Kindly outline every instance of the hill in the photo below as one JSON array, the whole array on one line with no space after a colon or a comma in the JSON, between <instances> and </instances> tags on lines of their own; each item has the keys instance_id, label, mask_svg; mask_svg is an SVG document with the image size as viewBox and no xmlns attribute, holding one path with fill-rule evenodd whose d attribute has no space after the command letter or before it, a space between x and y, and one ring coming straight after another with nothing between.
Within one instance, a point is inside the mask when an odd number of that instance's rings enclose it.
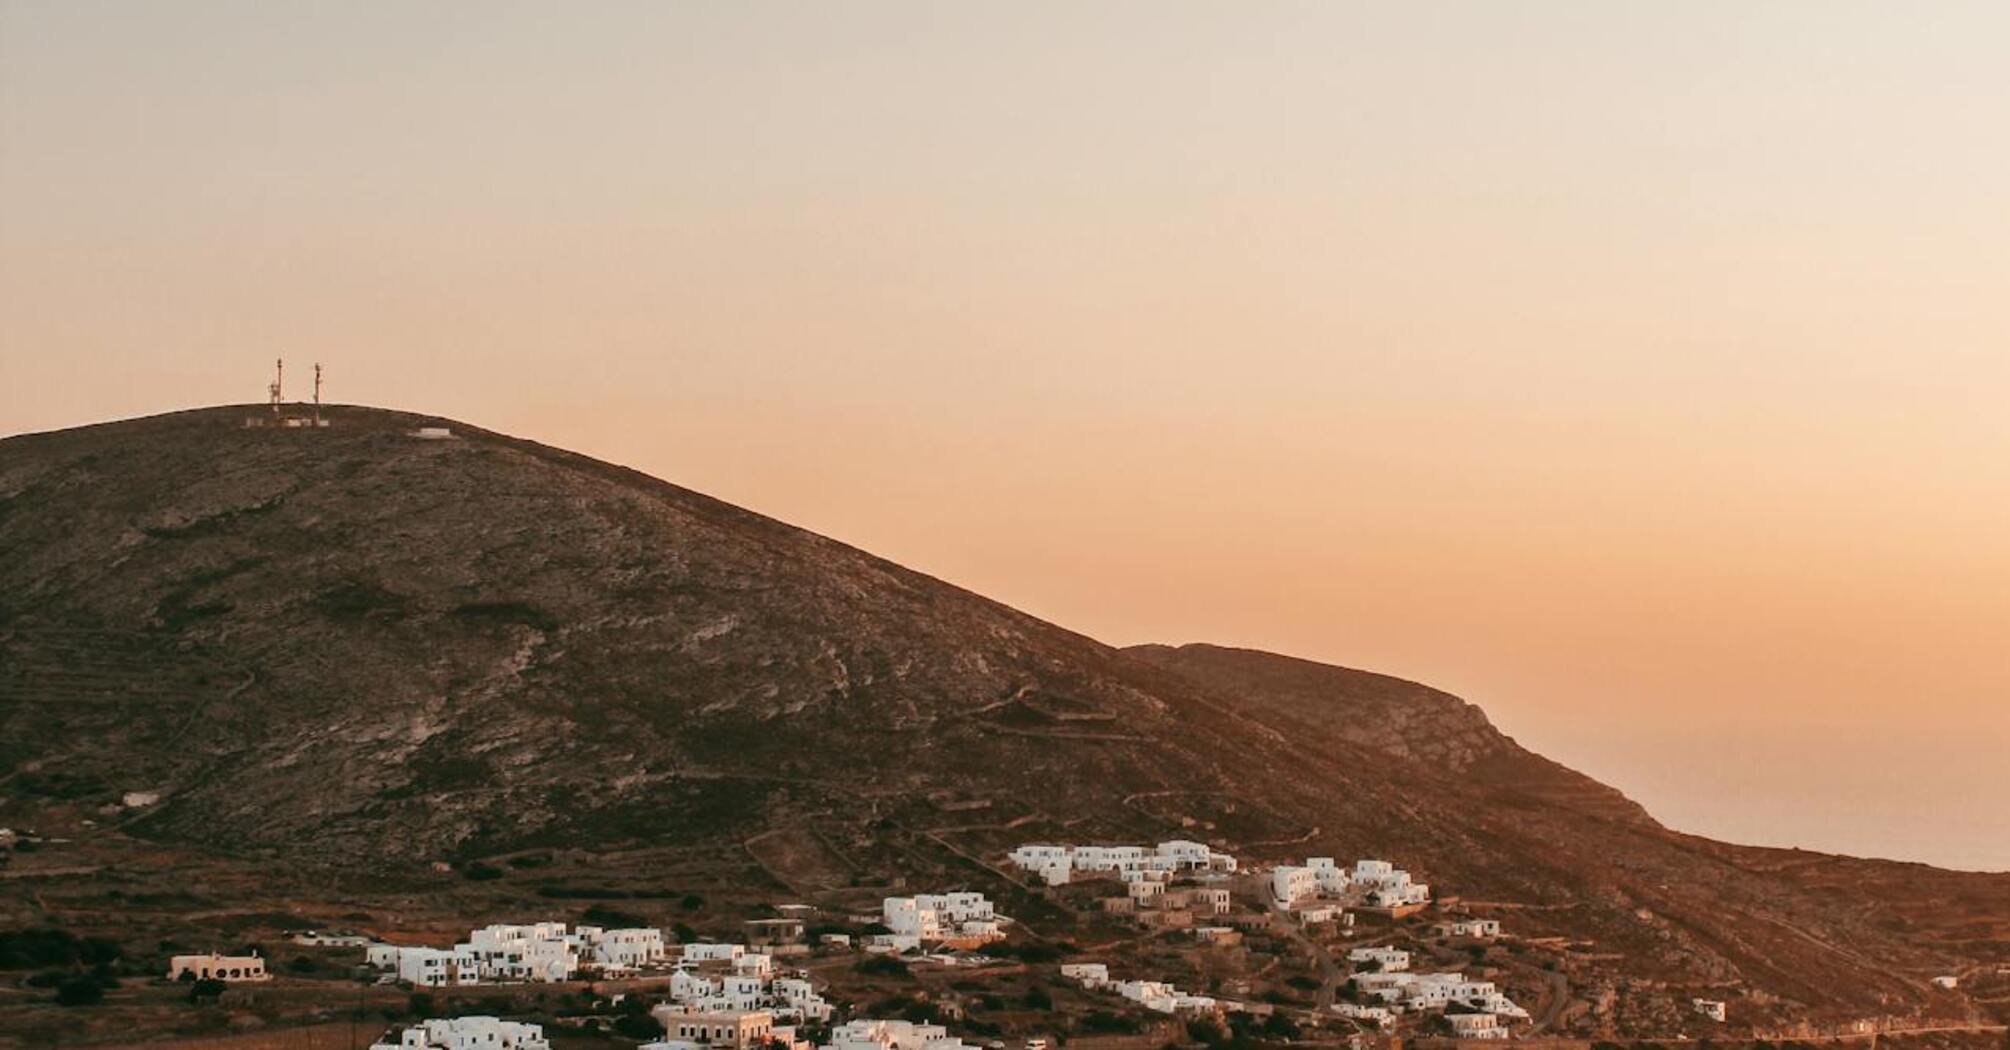
<instances>
[{"instance_id":1,"label":"hill","mask_svg":"<svg viewBox=\"0 0 2010 1050\"><path fill-rule=\"evenodd\" d=\"M0 820L112 812L126 791L157 792L158 802L117 812L114 834L138 847L195 851L242 870L337 873L364 858L390 876L558 849L591 854L614 877L669 856L749 856L780 885L806 894L915 879L951 863L979 880L1002 847L1038 838L1123 839L1183 833L1256 858L1389 855L1446 891L1513 910L1524 930L1572 939L1616 960L1613 981L1756 992L1796 1010L1840 1016L1946 1007L1925 981L2001 958L2010 939L2010 878L1715 843L1664 829L1618 792L1517 746L1470 704L1415 683L1260 653L1200 646L1115 649L863 552L635 472L462 424L366 408L336 407L326 430L245 429L235 406L0 440ZM297 892L366 901L383 887L314 875ZM449 440L416 439L418 425L450 426Z\"/></svg>"}]
</instances>

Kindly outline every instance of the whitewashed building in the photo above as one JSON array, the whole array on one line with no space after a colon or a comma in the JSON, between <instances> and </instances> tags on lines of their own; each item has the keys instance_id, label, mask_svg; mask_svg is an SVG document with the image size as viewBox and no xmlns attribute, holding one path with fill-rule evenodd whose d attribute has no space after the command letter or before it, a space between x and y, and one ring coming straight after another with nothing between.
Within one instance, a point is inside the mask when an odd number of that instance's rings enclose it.
<instances>
[{"instance_id":1,"label":"whitewashed building","mask_svg":"<svg viewBox=\"0 0 2010 1050\"><path fill-rule=\"evenodd\" d=\"M1354 964L1373 963L1377 965L1381 972L1388 973L1408 970L1410 966L1410 953L1404 950L1386 946L1371 946L1351 949L1346 957Z\"/></svg>"},{"instance_id":2,"label":"whitewashed building","mask_svg":"<svg viewBox=\"0 0 2010 1050\"><path fill-rule=\"evenodd\" d=\"M1122 876L1139 872L1205 872L1227 874L1237 871L1237 860L1231 855L1213 850L1205 844L1186 840L1170 840L1151 847L1136 845L1084 845L1030 844L1017 847L1008 854L1008 859L1020 868L1037 874L1050 885L1066 884L1077 874Z\"/></svg>"},{"instance_id":3,"label":"whitewashed building","mask_svg":"<svg viewBox=\"0 0 2010 1050\"><path fill-rule=\"evenodd\" d=\"M1430 898L1429 885L1413 881L1408 871L1396 868L1387 861L1364 859L1357 861L1351 876L1351 883L1363 890L1363 901L1371 908L1392 908L1427 903Z\"/></svg>"},{"instance_id":4,"label":"whitewashed building","mask_svg":"<svg viewBox=\"0 0 2010 1050\"><path fill-rule=\"evenodd\" d=\"M825 1050L975 1050L947 1032L942 1025L897 1020L859 1019L847 1022L832 1029Z\"/></svg>"},{"instance_id":5,"label":"whitewashed building","mask_svg":"<svg viewBox=\"0 0 2010 1050\"><path fill-rule=\"evenodd\" d=\"M1455 1037L1463 1039L1507 1039L1511 1032L1498 1015L1490 1013L1448 1013L1446 1017Z\"/></svg>"},{"instance_id":6,"label":"whitewashed building","mask_svg":"<svg viewBox=\"0 0 2010 1050\"><path fill-rule=\"evenodd\" d=\"M394 1037L388 1034L372 1045L371 1050L551 1050L540 1025L503 1020L489 1016L466 1016L448 1019L429 1019L404 1029Z\"/></svg>"},{"instance_id":7,"label":"whitewashed building","mask_svg":"<svg viewBox=\"0 0 2010 1050\"><path fill-rule=\"evenodd\" d=\"M1110 981L1108 966L1102 963L1070 963L1061 965L1060 972L1063 977L1077 981L1085 990L1096 990L1108 985Z\"/></svg>"},{"instance_id":8,"label":"whitewashed building","mask_svg":"<svg viewBox=\"0 0 2010 1050\"><path fill-rule=\"evenodd\" d=\"M217 980L227 982L255 982L271 980L262 956L254 955L229 956L212 953L172 956L167 975L169 980Z\"/></svg>"},{"instance_id":9,"label":"whitewashed building","mask_svg":"<svg viewBox=\"0 0 2010 1050\"><path fill-rule=\"evenodd\" d=\"M1318 875L1311 867L1292 865L1280 865L1271 871L1271 890L1274 900L1282 906L1289 907L1302 901L1315 897L1318 892Z\"/></svg>"},{"instance_id":10,"label":"whitewashed building","mask_svg":"<svg viewBox=\"0 0 2010 1050\"><path fill-rule=\"evenodd\" d=\"M912 938L921 944L964 939L988 941L1002 937L1000 918L996 915L992 903L981 893L965 891L942 894L925 894L912 897L892 897L884 899L882 920L893 936Z\"/></svg>"}]
</instances>

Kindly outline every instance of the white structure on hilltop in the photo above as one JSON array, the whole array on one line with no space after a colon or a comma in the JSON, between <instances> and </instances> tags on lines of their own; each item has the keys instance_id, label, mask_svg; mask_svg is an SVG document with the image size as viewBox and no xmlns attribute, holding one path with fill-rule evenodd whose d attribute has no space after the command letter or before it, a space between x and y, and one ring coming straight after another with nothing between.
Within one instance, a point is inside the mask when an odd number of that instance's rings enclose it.
<instances>
[{"instance_id":1,"label":"white structure on hilltop","mask_svg":"<svg viewBox=\"0 0 2010 1050\"><path fill-rule=\"evenodd\" d=\"M1365 859L1357 861L1351 876L1352 883L1364 890L1364 901L1368 907L1390 908L1427 903L1431 899L1428 885L1413 881L1408 871L1396 868L1387 861Z\"/></svg>"},{"instance_id":2,"label":"white structure on hilltop","mask_svg":"<svg viewBox=\"0 0 2010 1050\"><path fill-rule=\"evenodd\" d=\"M466 1016L456 1018L426 1020L403 1030L394 1041L388 1036L372 1044L370 1050L550 1050L540 1025L502 1020L492 1016Z\"/></svg>"},{"instance_id":3,"label":"white structure on hilltop","mask_svg":"<svg viewBox=\"0 0 2010 1050\"><path fill-rule=\"evenodd\" d=\"M608 930L591 925L569 930L565 923L547 922L532 924L497 924L471 931L467 940L449 949L371 944L366 950L366 961L373 967L394 973L398 980L421 988L505 982L555 982L573 979L584 967L604 973L625 973L663 964L669 955L661 930L642 928Z\"/></svg>"},{"instance_id":4,"label":"white structure on hilltop","mask_svg":"<svg viewBox=\"0 0 2010 1050\"><path fill-rule=\"evenodd\" d=\"M1932 979L1933 986L1945 990L1953 990L1959 987L1959 977L1951 975L1941 975Z\"/></svg>"},{"instance_id":5,"label":"white structure on hilltop","mask_svg":"<svg viewBox=\"0 0 2010 1050\"><path fill-rule=\"evenodd\" d=\"M974 1050L940 1025L897 1020L859 1019L832 1028L825 1050Z\"/></svg>"},{"instance_id":6,"label":"white structure on hilltop","mask_svg":"<svg viewBox=\"0 0 2010 1050\"><path fill-rule=\"evenodd\" d=\"M911 897L888 897L883 902L882 920L899 950L948 941L988 942L1002 937L1000 917L996 915L992 904L983 894L975 892L953 892L945 894L924 894Z\"/></svg>"},{"instance_id":7,"label":"white structure on hilltop","mask_svg":"<svg viewBox=\"0 0 2010 1050\"><path fill-rule=\"evenodd\" d=\"M1455 938L1470 938L1488 940L1496 938L1502 933L1499 920L1487 919L1459 919L1435 923L1433 929L1440 936Z\"/></svg>"},{"instance_id":8,"label":"white structure on hilltop","mask_svg":"<svg viewBox=\"0 0 2010 1050\"><path fill-rule=\"evenodd\" d=\"M1170 840L1151 847L1131 845L1109 846L1094 845L1084 846L1029 844L1015 848L1007 857L1019 868L1037 873L1050 885L1066 884L1078 873L1124 877L1147 871L1170 873L1185 872L1234 873L1238 868L1234 856L1213 850L1203 843L1186 840Z\"/></svg>"},{"instance_id":9,"label":"white structure on hilltop","mask_svg":"<svg viewBox=\"0 0 2010 1050\"><path fill-rule=\"evenodd\" d=\"M1727 1020L1727 1005L1724 1001L1695 998L1692 1002L1692 1009L1696 1012L1715 1022L1722 1023Z\"/></svg>"},{"instance_id":10,"label":"white structure on hilltop","mask_svg":"<svg viewBox=\"0 0 2010 1050\"><path fill-rule=\"evenodd\" d=\"M167 974L168 980L216 980L228 982L243 981L264 981L272 979L263 958L257 955L229 956L207 953L195 955L176 955L171 958Z\"/></svg>"}]
</instances>

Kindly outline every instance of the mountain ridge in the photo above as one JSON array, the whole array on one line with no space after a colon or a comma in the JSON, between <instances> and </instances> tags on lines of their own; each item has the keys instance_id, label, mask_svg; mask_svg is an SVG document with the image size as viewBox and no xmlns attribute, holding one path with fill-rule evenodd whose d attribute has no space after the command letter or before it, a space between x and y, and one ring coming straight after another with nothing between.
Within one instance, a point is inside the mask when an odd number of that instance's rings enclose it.
<instances>
[{"instance_id":1,"label":"mountain ridge","mask_svg":"<svg viewBox=\"0 0 2010 1050\"><path fill-rule=\"evenodd\" d=\"M1623 955L1639 980L1758 989L1816 1012L1931 1002L1926 976L1977 962L2010 940L2010 879L1725 844L1667 830L1621 793L1520 747L1471 704L1412 681L1264 653L1204 645L1115 648L858 549L621 466L432 416L332 405L325 430L243 427L264 406L222 406L0 440L0 639L0 818L110 806L126 790L158 791L158 803L120 815L118 834L258 862L336 868L367 855L402 871L536 850L738 849L751 835L814 835L837 868L897 876L912 855L948 846L981 858L1018 839L1189 835L1262 860L1322 853L1393 856L1452 893L1513 905L1529 932L1582 939ZM450 427L447 441L413 437L418 425ZM1973 902L1936 915L1934 897Z\"/></svg>"}]
</instances>

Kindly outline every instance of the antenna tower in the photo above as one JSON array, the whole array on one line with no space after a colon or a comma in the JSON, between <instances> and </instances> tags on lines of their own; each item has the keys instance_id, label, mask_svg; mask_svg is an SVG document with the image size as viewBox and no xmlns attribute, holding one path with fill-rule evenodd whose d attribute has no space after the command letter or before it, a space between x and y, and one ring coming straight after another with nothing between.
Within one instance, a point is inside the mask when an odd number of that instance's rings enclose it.
<instances>
[{"instance_id":1,"label":"antenna tower","mask_svg":"<svg viewBox=\"0 0 2010 1050\"><path fill-rule=\"evenodd\" d=\"M314 423L316 427L322 426L321 413L322 365L317 361L314 365Z\"/></svg>"},{"instance_id":2,"label":"antenna tower","mask_svg":"<svg viewBox=\"0 0 2010 1050\"><path fill-rule=\"evenodd\" d=\"M283 359L276 360L275 379L269 386L270 404L273 415L277 417L280 413L282 397L283 371Z\"/></svg>"}]
</instances>

